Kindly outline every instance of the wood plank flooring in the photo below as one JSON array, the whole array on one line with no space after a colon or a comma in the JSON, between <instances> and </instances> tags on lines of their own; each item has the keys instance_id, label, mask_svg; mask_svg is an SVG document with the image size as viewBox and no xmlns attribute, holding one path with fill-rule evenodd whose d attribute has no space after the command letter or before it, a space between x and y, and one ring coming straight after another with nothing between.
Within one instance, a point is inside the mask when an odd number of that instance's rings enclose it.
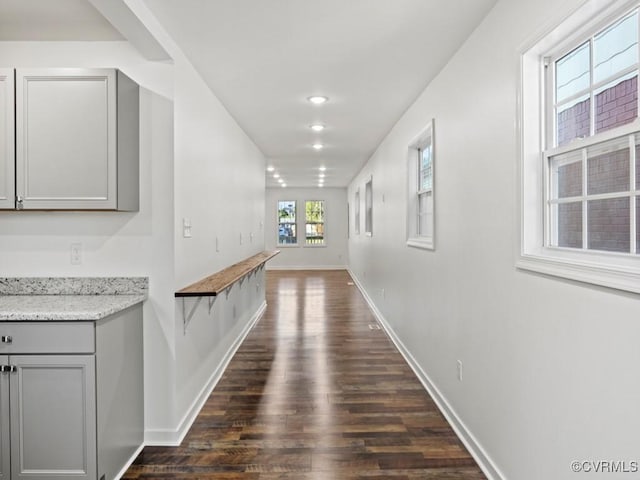
<instances>
[{"instance_id":1,"label":"wood plank flooring","mask_svg":"<svg viewBox=\"0 0 640 480\"><path fill-rule=\"evenodd\" d=\"M377 322L346 271L313 271L297 272L267 271L267 311L241 346L180 447L146 447L123 478L127 480L165 479L290 480L381 480L477 480L486 478L458 439L418 380L382 330L369 329Z\"/></svg>"}]
</instances>

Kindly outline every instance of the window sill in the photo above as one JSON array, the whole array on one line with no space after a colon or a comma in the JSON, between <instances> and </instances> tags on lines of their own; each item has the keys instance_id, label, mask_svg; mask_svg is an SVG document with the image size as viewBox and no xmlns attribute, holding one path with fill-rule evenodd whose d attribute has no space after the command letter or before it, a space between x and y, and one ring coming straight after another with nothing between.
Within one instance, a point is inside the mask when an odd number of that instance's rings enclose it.
<instances>
[{"instance_id":1,"label":"window sill","mask_svg":"<svg viewBox=\"0 0 640 480\"><path fill-rule=\"evenodd\" d=\"M406 245L411 247L429 250L435 250L433 239L421 238L417 237L415 238L411 238L407 240Z\"/></svg>"},{"instance_id":2,"label":"window sill","mask_svg":"<svg viewBox=\"0 0 640 480\"><path fill-rule=\"evenodd\" d=\"M298 244L277 244L277 248L297 248L301 246Z\"/></svg>"},{"instance_id":3,"label":"window sill","mask_svg":"<svg viewBox=\"0 0 640 480\"><path fill-rule=\"evenodd\" d=\"M303 248L325 248L328 246L325 244L321 244L323 245L303 245Z\"/></svg>"},{"instance_id":4,"label":"window sill","mask_svg":"<svg viewBox=\"0 0 640 480\"><path fill-rule=\"evenodd\" d=\"M640 293L640 267L630 267L622 265L604 264L564 257L541 254L521 254L516 263L517 268L577 281L634 293Z\"/></svg>"}]
</instances>

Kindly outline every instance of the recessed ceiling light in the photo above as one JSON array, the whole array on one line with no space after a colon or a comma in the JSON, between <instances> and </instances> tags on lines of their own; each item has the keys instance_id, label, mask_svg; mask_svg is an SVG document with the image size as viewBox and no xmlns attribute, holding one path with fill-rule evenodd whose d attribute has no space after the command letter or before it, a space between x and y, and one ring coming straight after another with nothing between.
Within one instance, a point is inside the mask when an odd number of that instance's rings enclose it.
<instances>
[{"instance_id":1,"label":"recessed ceiling light","mask_svg":"<svg viewBox=\"0 0 640 480\"><path fill-rule=\"evenodd\" d=\"M324 186L324 184L320 183L318 185L319 188L323 188Z\"/></svg>"},{"instance_id":2,"label":"recessed ceiling light","mask_svg":"<svg viewBox=\"0 0 640 480\"><path fill-rule=\"evenodd\" d=\"M282 188L286 188L287 187L286 183L283 183L281 184Z\"/></svg>"},{"instance_id":3,"label":"recessed ceiling light","mask_svg":"<svg viewBox=\"0 0 640 480\"><path fill-rule=\"evenodd\" d=\"M277 179L281 176L277 173L274 173L273 176L274 179Z\"/></svg>"},{"instance_id":4,"label":"recessed ceiling light","mask_svg":"<svg viewBox=\"0 0 640 480\"><path fill-rule=\"evenodd\" d=\"M268 172L272 172L276 169L272 166L268 166L267 169Z\"/></svg>"},{"instance_id":5,"label":"recessed ceiling light","mask_svg":"<svg viewBox=\"0 0 640 480\"><path fill-rule=\"evenodd\" d=\"M320 173L319 176L320 179L324 179L325 178L325 174L324 173Z\"/></svg>"},{"instance_id":6,"label":"recessed ceiling light","mask_svg":"<svg viewBox=\"0 0 640 480\"><path fill-rule=\"evenodd\" d=\"M326 167L325 166L321 166L320 168L319 166L319 171L323 172L326 171Z\"/></svg>"},{"instance_id":7,"label":"recessed ceiling light","mask_svg":"<svg viewBox=\"0 0 640 480\"><path fill-rule=\"evenodd\" d=\"M326 127L322 124L314 124L310 126L311 129L316 132L320 132L324 130L325 128Z\"/></svg>"},{"instance_id":8,"label":"recessed ceiling light","mask_svg":"<svg viewBox=\"0 0 640 480\"><path fill-rule=\"evenodd\" d=\"M319 143L316 143L312 145L313 148L317 150L319 150L323 148L324 147L323 145Z\"/></svg>"},{"instance_id":9,"label":"recessed ceiling light","mask_svg":"<svg viewBox=\"0 0 640 480\"><path fill-rule=\"evenodd\" d=\"M310 102L317 105L322 104L328 101L328 97L324 96L311 96L307 98L309 102Z\"/></svg>"},{"instance_id":10,"label":"recessed ceiling light","mask_svg":"<svg viewBox=\"0 0 640 480\"><path fill-rule=\"evenodd\" d=\"M282 183L285 181L281 178L280 177L277 181L279 182L277 183Z\"/></svg>"}]
</instances>

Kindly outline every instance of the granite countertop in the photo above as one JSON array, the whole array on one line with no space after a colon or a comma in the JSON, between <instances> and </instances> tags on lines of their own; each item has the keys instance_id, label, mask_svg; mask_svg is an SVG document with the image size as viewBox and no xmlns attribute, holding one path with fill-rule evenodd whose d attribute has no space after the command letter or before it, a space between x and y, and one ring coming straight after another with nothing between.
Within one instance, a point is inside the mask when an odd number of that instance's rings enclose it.
<instances>
[{"instance_id":1,"label":"granite countertop","mask_svg":"<svg viewBox=\"0 0 640 480\"><path fill-rule=\"evenodd\" d=\"M116 313L145 300L146 296L142 294L123 295L0 295L0 321L41 321L45 320L52 321L99 320L112 314Z\"/></svg>"},{"instance_id":2,"label":"granite countertop","mask_svg":"<svg viewBox=\"0 0 640 480\"><path fill-rule=\"evenodd\" d=\"M60 321L99 320L146 300L148 287L148 279L144 277L92 277L52 278L38 277L36 278L0 278L0 321Z\"/></svg>"}]
</instances>

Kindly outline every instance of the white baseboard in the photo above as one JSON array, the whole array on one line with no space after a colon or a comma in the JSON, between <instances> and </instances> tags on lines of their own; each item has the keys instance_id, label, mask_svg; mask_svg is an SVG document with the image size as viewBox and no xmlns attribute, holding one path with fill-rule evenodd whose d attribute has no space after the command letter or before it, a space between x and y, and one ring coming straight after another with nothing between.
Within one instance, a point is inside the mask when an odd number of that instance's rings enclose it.
<instances>
[{"instance_id":1,"label":"white baseboard","mask_svg":"<svg viewBox=\"0 0 640 480\"><path fill-rule=\"evenodd\" d=\"M229 363L240 346L253 327L265 312L267 305L265 300L248 322L246 326L227 351L219 365L214 371L193 402L187 412L179 423L176 429L151 429L145 431L145 444L156 446L179 446L189 430L213 390L221 378Z\"/></svg>"},{"instance_id":2,"label":"white baseboard","mask_svg":"<svg viewBox=\"0 0 640 480\"><path fill-rule=\"evenodd\" d=\"M506 480L506 478L498 468L475 437L469 430L443 395L395 333L364 288L355 274L349 268L349 273L371 309L374 315L396 347L412 369L424 387L430 395L456 434L476 461L489 480Z\"/></svg>"},{"instance_id":3,"label":"white baseboard","mask_svg":"<svg viewBox=\"0 0 640 480\"><path fill-rule=\"evenodd\" d=\"M126 463L124 467L118 472L114 478L116 479L116 480L121 478L126 472L133 463L137 457L142 451L145 446L145 443L142 443L136 450L130 458Z\"/></svg>"},{"instance_id":4,"label":"white baseboard","mask_svg":"<svg viewBox=\"0 0 640 480\"><path fill-rule=\"evenodd\" d=\"M347 265L303 265L285 266L279 265L275 266L267 264L266 270L273 270L284 271L291 270L295 271L304 270L347 270Z\"/></svg>"}]
</instances>

